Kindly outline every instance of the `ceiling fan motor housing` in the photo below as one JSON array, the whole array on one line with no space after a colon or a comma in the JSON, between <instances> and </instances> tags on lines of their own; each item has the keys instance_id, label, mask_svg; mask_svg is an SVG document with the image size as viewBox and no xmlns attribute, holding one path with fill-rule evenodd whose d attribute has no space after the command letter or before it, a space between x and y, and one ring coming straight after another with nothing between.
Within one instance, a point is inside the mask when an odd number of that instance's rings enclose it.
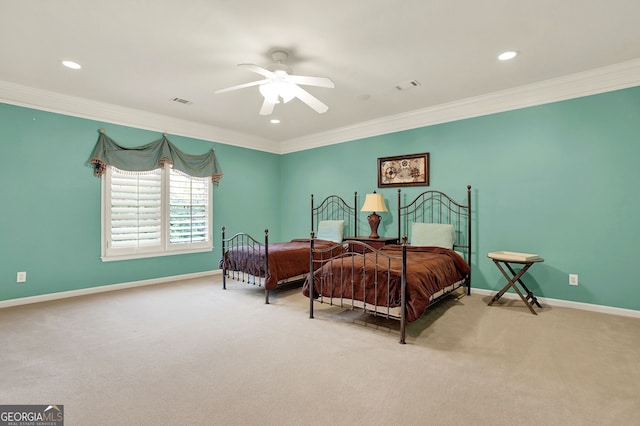
<instances>
[{"instance_id":1,"label":"ceiling fan motor housing","mask_svg":"<svg viewBox=\"0 0 640 426\"><path fill-rule=\"evenodd\" d=\"M288 58L288 54L285 50L275 49L271 54L272 57L275 62L279 63L284 61Z\"/></svg>"},{"instance_id":2,"label":"ceiling fan motor housing","mask_svg":"<svg viewBox=\"0 0 640 426\"><path fill-rule=\"evenodd\" d=\"M288 74L293 74L293 72L291 68L284 64L280 63L273 63L275 64L270 64L264 67L270 71L275 72L280 71L284 72Z\"/></svg>"}]
</instances>

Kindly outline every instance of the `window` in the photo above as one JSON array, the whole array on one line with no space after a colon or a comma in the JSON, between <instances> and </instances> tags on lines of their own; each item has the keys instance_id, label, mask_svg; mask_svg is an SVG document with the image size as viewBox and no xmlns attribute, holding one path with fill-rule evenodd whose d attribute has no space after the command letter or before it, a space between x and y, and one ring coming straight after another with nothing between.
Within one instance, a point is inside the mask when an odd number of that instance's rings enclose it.
<instances>
[{"instance_id":1,"label":"window","mask_svg":"<svg viewBox=\"0 0 640 426\"><path fill-rule=\"evenodd\" d=\"M146 172L122 171L113 167L108 167L102 185L102 260L107 261L208 251L212 249L211 220L212 191L210 178L192 177L167 167Z\"/></svg>"}]
</instances>

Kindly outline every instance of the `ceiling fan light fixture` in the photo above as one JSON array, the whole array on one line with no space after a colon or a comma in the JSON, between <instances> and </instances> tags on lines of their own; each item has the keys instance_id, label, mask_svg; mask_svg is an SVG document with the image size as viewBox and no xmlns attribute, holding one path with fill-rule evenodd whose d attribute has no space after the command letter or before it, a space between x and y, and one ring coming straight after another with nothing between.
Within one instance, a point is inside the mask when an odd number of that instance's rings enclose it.
<instances>
[{"instance_id":1,"label":"ceiling fan light fixture","mask_svg":"<svg viewBox=\"0 0 640 426\"><path fill-rule=\"evenodd\" d=\"M262 95L268 102L273 103L279 103L281 98L284 103L291 101L295 96L295 92L293 87L291 83L285 82L269 82L271 83L266 83L259 86L259 90Z\"/></svg>"},{"instance_id":2,"label":"ceiling fan light fixture","mask_svg":"<svg viewBox=\"0 0 640 426\"><path fill-rule=\"evenodd\" d=\"M277 86L271 83L267 83L259 86L259 90L262 95L264 99L271 103L275 104L279 103L279 92Z\"/></svg>"},{"instance_id":3,"label":"ceiling fan light fixture","mask_svg":"<svg viewBox=\"0 0 640 426\"><path fill-rule=\"evenodd\" d=\"M280 82L282 83L278 83L278 92L284 103L288 103L290 101L294 98L295 98L295 94L293 86L289 83L285 82Z\"/></svg>"}]
</instances>

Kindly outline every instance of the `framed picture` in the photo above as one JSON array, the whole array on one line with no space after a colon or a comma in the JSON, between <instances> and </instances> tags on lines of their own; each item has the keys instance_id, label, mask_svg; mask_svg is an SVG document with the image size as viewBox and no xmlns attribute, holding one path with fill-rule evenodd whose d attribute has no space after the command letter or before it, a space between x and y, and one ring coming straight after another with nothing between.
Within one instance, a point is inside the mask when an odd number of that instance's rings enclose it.
<instances>
[{"instance_id":1,"label":"framed picture","mask_svg":"<svg viewBox=\"0 0 640 426\"><path fill-rule=\"evenodd\" d=\"M405 155L399 156L378 158L378 187L419 186L429 186L429 153L420 153L422 154Z\"/></svg>"}]
</instances>

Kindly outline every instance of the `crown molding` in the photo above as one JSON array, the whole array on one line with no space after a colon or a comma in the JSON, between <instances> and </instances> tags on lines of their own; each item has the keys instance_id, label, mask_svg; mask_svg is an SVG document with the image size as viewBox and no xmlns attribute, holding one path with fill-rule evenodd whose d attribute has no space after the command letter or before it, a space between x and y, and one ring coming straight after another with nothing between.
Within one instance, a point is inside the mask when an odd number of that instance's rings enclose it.
<instances>
[{"instance_id":1,"label":"crown molding","mask_svg":"<svg viewBox=\"0 0 640 426\"><path fill-rule=\"evenodd\" d=\"M269 152L277 153L277 146L271 141L213 126L125 107L33 88L4 81L0 81L0 102L35 109L103 122L199 139L216 143L222 143L245 148Z\"/></svg>"},{"instance_id":2,"label":"crown molding","mask_svg":"<svg viewBox=\"0 0 640 426\"><path fill-rule=\"evenodd\" d=\"M278 154L284 154L386 134L491 114L602 93L640 85L640 58L622 63L518 87L373 120L289 140L277 142L217 127L134 109L0 81L0 102L98 121L172 134Z\"/></svg>"},{"instance_id":3,"label":"crown molding","mask_svg":"<svg viewBox=\"0 0 640 426\"><path fill-rule=\"evenodd\" d=\"M391 116L376 120L361 123L303 137L291 139L281 142L279 153L284 154L370 137L486 115L592 95L636 86L640 85L640 58L622 63L509 89Z\"/></svg>"}]
</instances>

